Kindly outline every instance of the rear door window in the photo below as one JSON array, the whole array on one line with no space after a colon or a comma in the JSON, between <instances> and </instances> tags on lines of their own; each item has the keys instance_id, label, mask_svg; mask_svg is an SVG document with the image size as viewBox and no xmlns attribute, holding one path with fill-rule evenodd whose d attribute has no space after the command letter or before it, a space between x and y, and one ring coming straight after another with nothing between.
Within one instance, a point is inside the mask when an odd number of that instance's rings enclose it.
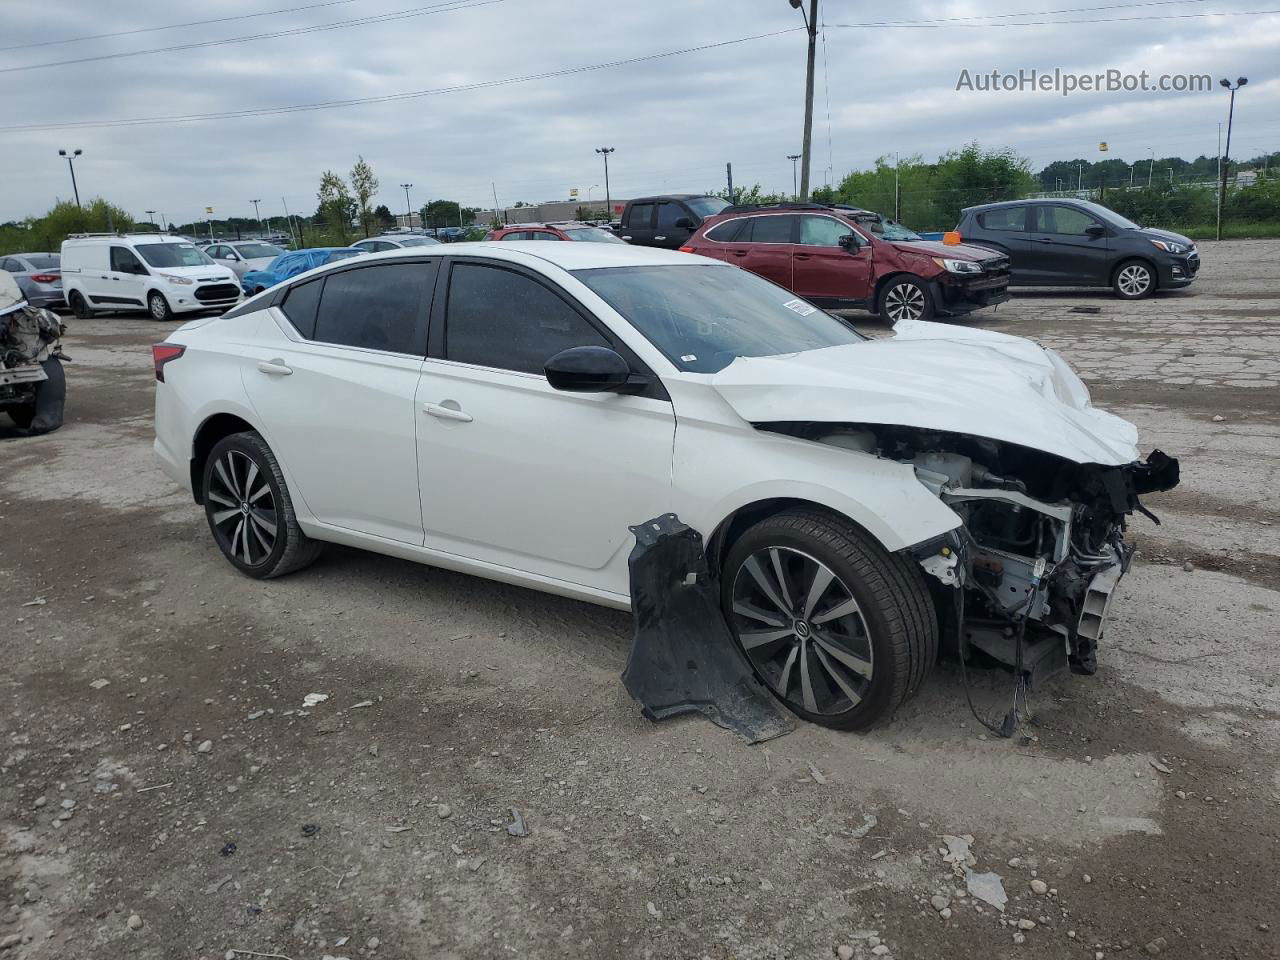
<instances>
[{"instance_id":1,"label":"rear door window","mask_svg":"<svg viewBox=\"0 0 1280 960\"><path fill-rule=\"evenodd\" d=\"M626 225L632 229L645 229L651 226L654 207L653 203L637 203L632 205L628 211Z\"/></svg>"},{"instance_id":2,"label":"rear door window","mask_svg":"<svg viewBox=\"0 0 1280 960\"><path fill-rule=\"evenodd\" d=\"M753 216L752 221L751 243L760 243L785 244L793 242L793 226L797 218L792 215Z\"/></svg>"},{"instance_id":3,"label":"rear door window","mask_svg":"<svg viewBox=\"0 0 1280 960\"><path fill-rule=\"evenodd\" d=\"M526 373L543 375L545 362L555 354L570 347L586 345L610 346L609 342L559 295L537 281L517 272L485 264L463 263L454 265L450 277L445 335L445 355L448 360Z\"/></svg>"},{"instance_id":4,"label":"rear door window","mask_svg":"<svg viewBox=\"0 0 1280 960\"><path fill-rule=\"evenodd\" d=\"M980 225L985 229L996 231L1024 232L1026 228L1026 213L1029 208L1024 206L1020 206L987 211L979 214L977 218Z\"/></svg>"},{"instance_id":5,"label":"rear door window","mask_svg":"<svg viewBox=\"0 0 1280 960\"><path fill-rule=\"evenodd\" d=\"M425 355L426 331L426 312L436 268L436 262L414 263L383 263L327 274L317 314L313 339L328 343L396 353Z\"/></svg>"},{"instance_id":6,"label":"rear door window","mask_svg":"<svg viewBox=\"0 0 1280 960\"><path fill-rule=\"evenodd\" d=\"M658 206L657 221L655 229L657 233L662 234L677 230L676 221L682 218L689 218L689 214L682 205L672 202L663 202Z\"/></svg>"}]
</instances>

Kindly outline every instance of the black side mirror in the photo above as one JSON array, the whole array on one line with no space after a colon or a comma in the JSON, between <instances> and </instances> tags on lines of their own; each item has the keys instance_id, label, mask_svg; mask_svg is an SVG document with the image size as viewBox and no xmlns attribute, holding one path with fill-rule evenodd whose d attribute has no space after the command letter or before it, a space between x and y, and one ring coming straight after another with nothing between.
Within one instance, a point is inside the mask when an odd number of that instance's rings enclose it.
<instances>
[{"instance_id":1,"label":"black side mirror","mask_svg":"<svg viewBox=\"0 0 1280 960\"><path fill-rule=\"evenodd\" d=\"M857 235L853 233L842 235L838 238L838 245L847 251L851 252L855 252L860 248L861 244Z\"/></svg>"},{"instance_id":2,"label":"black side mirror","mask_svg":"<svg viewBox=\"0 0 1280 960\"><path fill-rule=\"evenodd\" d=\"M631 370L626 360L614 350L600 346L580 346L566 349L556 354L546 361L544 368L545 376L552 387L558 390L577 392L615 392L627 386L631 380Z\"/></svg>"},{"instance_id":3,"label":"black side mirror","mask_svg":"<svg viewBox=\"0 0 1280 960\"><path fill-rule=\"evenodd\" d=\"M1085 233L1092 238L1099 238L1106 235L1106 228L1098 224L1093 224L1086 228Z\"/></svg>"},{"instance_id":4,"label":"black side mirror","mask_svg":"<svg viewBox=\"0 0 1280 960\"><path fill-rule=\"evenodd\" d=\"M674 224L675 228L692 231L697 227L690 218L686 217L681 217L676 220Z\"/></svg>"}]
</instances>

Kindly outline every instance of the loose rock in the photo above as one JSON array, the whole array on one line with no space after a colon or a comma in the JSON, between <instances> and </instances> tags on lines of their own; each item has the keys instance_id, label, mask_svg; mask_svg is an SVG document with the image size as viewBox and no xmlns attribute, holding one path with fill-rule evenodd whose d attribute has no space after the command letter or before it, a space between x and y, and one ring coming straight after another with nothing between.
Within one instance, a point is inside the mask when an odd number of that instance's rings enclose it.
<instances>
[{"instance_id":1,"label":"loose rock","mask_svg":"<svg viewBox=\"0 0 1280 960\"><path fill-rule=\"evenodd\" d=\"M141 929L144 925L142 918L137 914L135 913L130 915L127 921L127 928L134 931Z\"/></svg>"},{"instance_id":2,"label":"loose rock","mask_svg":"<svg viewBox=\"0 0 1280 960\"><path fill-rule=\"evenodd\" d=\"M199 753L206 754L212 752L213 744L212 740L206 740L197 745L197 752Z\"/></svg>"},{"instance_id":3,"label":"loose rock","mask_svg":"<svg viewBox=\"0 0 1280 960\"><path fill-rule=\"evenodd\" d=\"M1037 895L1044 895L1048 892L1048 887L1046 882L1040 879L1032 879L1029 884L1031 891Z\"/></svg>"},{"instance_id":4,"label":"loose rock","mask_svg":"<svg viewBox=\"0 0 1280 960\"><path fill-rule=\"evenodd\" d=\"M452 809L450 805L446 803L440 803L437 807L437 814L440 819L447 819L452 816Z\"/></svg>"},{"instance_id":5,"label":"loose rock","mask_svg":"<svg viewBox=\"0 0 1280 960\"><path fill-rule=\"evenodd\" d=\"M840 960L852 960L855 954L853 949L850 945L842 944L836 948L836 953Z\"/></svg>"}]
</instances>

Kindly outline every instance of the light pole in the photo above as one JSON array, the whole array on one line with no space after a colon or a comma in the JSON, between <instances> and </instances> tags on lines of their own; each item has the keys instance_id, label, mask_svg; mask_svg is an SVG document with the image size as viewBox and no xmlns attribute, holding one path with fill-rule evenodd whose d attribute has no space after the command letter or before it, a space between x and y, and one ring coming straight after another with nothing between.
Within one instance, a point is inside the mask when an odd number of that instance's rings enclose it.
<instances>
[{"instance_id":1,"label":"light pole","mask_svg":"<svg viewBox=\"0 0 1280 960\"><path fill-rule=\"evenodd\" d=\"M70 153L64 149L59 149L58 154L66 159L69 165L70 173L73 186L73 191L77 207L81 207L74 170L74 158L78 157L82 155L82 149L76 148Z\"/></svg>"},{"instance_id":2,"label":"light pole","mask_svg":"<svg viewBox=\"0 0 1280 960\"><path fill-rule=\"evenodd\" d=\"M793 155L787 155L787 159L793 162L793 199L797 201L799 200L797 180L797 171L796 162L802 158L802 154L797 154Z\"/></svg>"},{"instance_id":3,"label":"light pole","mask_svg":"<svg viewBox=\"0 0 1280 960\"><path fill-rule=\"evenodd\" d=\"M600 187L599 183L588 188L588 204L592 203L592 191Z\"/></svg>"},{"instance_id":4,"label":"light pole","mask_svg":"<svg viewBox=\"0 0 1280 960\"><path fill-rule=\"evenodd\" d=\"M802 147L802 165L799 192L799 200L808 200L809 193L814 83L815 58L818 21L818 0L809 0L809 14L805 16L803 6L804 0L787 0L793 8L800 10L805 21L807 36L807 58L804 124Z\"/></svg>"},{"instance_id":5,"label":"light pole","mask_svg":"<svg viewBox=\"0 0 1280 960\"><path fill-rule=\"evenodd\" d=\"M1149 168L1148 187L1150 188L1152 184L1153 171L1154 167L1154 151L1152 147L1147 147L1150 154Z\"/></svg>"},{"instance_id":6,"label":"light pole","mask_svg":"<svg viewBox=\"0 0 1280 960\"><path fill-rule=\"evenodd\" d=\"M1230 147L1235 94L1238 89L1246 85L1248 81L1246 77L1238 77L1234 85L1226 78L1220 79L1220 85L1229 89L1230 95L1226 148L1221 160L1221 170L1219 186L1216 239L1222 240L1222 210L1230 161Z\"/></svg>"},{"instance_id":7,"label":"light pole","mask_svg":"<svg viewBox=\"0 0 1280 960\"><path fill-rule=\"evenodd\" d=\"M411 229L411 223L412 211L409 191L413 184L411 183L403 183L399 185L405 190L406 200L406 229Z\"/></svg>"},{"instance_id":8,"label":"light pole","mask_svg":"<svg viewBox=\"0 0 1280 960\"><path fill-rule=\"evenodd\" d=\"M611 153L615 152L616 148L612 147L601 147L595 149L595 152L603 157L604 163L604 174L606 194L606 203L608 220L612 223L613 215L611 201L611 193L609 183L608 160Z\"/></svg>"},{"instance_id":9,"label":"light pole","mask_svg":"<svg viewBox=\"0 0 1280 960\"><path fill-rule=\"evenodd\" d=\"M259 225L260 235L263 233L263 222L259 210L260 199L255 199L250 201L255 206L255 219L258 219Z\"/></svg>"},{"instance_id":10,"label":"light pole","mask_svg":"<svg viewBox=\"0 0 1280 960\"><path fill-rule=\"evenodd\" d=\"M147 222L157 227L161 225L156 222L156 212L153 210L144 210L141 211L147 215ZM156 232L159 233L164 233L163 229Z\"/></svg>"}]
</instances>

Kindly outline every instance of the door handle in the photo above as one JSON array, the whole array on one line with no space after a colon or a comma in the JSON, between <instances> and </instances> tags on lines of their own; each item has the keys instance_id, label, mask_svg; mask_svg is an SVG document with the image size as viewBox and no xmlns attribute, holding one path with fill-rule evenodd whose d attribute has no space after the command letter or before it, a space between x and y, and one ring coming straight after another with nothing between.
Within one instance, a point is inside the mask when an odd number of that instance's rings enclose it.
<instances>
[{"instance_id":1,"label":"door handle","mask_svg":"<svg viewBox=\"0 0 1280 960\"><path fill-rule=\"evenodd\" d=\"M811 257L811 255L802 253L798 253L794 255L796 260L809 260Z\"/></svg>"},{"instance_id":2,"label":"door handle","mask_svg":"<svg viewBox=\"0 0 1280 960\"><path fill-rule=\"evenodd\" d=\"M1057 242L1052 239L1045 237L1039 238L1034 238L1034 242L1041 243L1049 243L1051 244Z\"/></svg>"},{"instance_id":3,"label":"door handle","mask_svg":"<svg viewBox=\"0 0 1280 960\"><path fill-rule=\"evenodd\" d=\"M625 241L629 241L633 239L632 236L628 235L622 235L621 238Z\"/></svg>"},{"instance_id":4,"label":"door handle","mask_svg":"<svg viewBox=\"0 0 1280 960\"><path fill-rule=\"evenodd\" d=\"M265 374L280 376L285 376L289 375L293 372L291 368L285 364L283 360L279 358L274 358L269 361L259 361L256 368L261 372Z\"/></svg>"},{"instance_id":5,"label":"door handle","mask_svg":"<svg viewBox=\"0 0 1280 960\"><path fill-rule=\"evenodd\" d=\"M744 250L734 250L730 252L735 256L742 257L747 255L748 251Z\"/></svg>"},{"instance_id":6,"label":"door handle","mask_svg":"<svg viewBox=\"0 0 1280 960\"><path fill-rule=\"evenodd\" d=\"M423 411L436 418L463 422L472 422L473 417L461 410L455 401L445 401L439 404L428 402L423 404Z\"/></svg>"},{"instance_id":7,"label":"door handle","mask_svg":"<svg viewBox=\"0 0 1280 960\"><path fill-rule=\"evenodd\" d=\"M667 239L666 236L662 235L664 236L655 236L654 239L656 240L663 241Z\"/></svg>"}]
</instances>

